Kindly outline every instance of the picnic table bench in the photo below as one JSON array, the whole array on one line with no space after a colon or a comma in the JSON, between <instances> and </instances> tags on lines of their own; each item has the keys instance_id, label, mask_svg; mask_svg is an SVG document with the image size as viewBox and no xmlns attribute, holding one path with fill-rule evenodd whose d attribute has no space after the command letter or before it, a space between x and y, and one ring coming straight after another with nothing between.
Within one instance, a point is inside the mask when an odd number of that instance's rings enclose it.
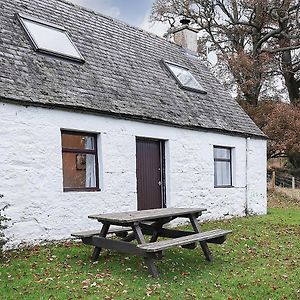
<instances>
[{"instance_id":1,"label":"picnic table bench","mask_svg":"<svg viewBox=\"0 0 300 300\"><path fill-rule=\"evenodd\" d=\"M219 229L201 232L197 218L207 209L197 208L163 208L140 211L92 215L88 217L97 220L103 224L101 230L86 231L71 234L75 237L81 238L84 244L95 246L92 256L92 261L96 261L99 257L102 248L118 251L135 255L143 256L149 272L153 277L157 277L159 274L155 265L154 259L162 257L162 251L175 247L180 247L190 249L194 249L198 241L205 256L206 260L211 262L213 258L207 244L210 243L221 244L226 240L226 236L232 231ZM179 217L189 219L194 231L188 231L172 229L162 227L166 224ZM115 234L121 238L121 240L111 239L106 236L109 234ZM145 235L151 236L149 243L145 243ZM157 242L158 237L169 238ZM139 244L130 243L135 240ZM118 226L111 229L111 225Z\"/></svg>"},{"instance_id":2,"label":"picnic table bench","mask_svg":"<svg viewBox=\"0 0 300 300\"><path fill-rule=\"evenodd\" d=\"M80 232L72 233L71 236L79 238L88 238L94 236L100 235L101 231L102 230L97 229L95 230L84 231ZM133 230L129 227L120 227L118 228L111 228L109 229L107 234L114 234L117 236L121 237L125 237L129 234L127 233Z\"/></svg>"}]
</instances>

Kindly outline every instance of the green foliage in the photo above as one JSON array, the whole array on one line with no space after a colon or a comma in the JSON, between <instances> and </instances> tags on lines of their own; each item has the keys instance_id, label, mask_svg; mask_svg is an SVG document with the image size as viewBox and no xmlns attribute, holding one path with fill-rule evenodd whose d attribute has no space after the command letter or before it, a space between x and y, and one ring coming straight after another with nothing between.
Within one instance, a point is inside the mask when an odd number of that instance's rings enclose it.
<instances>
[{"instance_id":1,"label":"green foliage","mask_svg":"<svg viewBox=\"0 0 300 300\"><path fill-rule=\"evenodd\" d=\"M148 276L147 271L141 258L104 250L98 263L89 263L92 248L78 243L69 243L12 251L6 255L6 263L0 267L0 295L5 295L4 299L31 299L145 299L214 299L218 300L239 299L259 300L264 299L300 299L300 271L299 267L300 253L299 227L300 206L293 203L284 206L270 208L267 216L250 217L207 223L203 225L203 229L223 228L232 229L233 233L223 245L211 245L215 260L212 264L206 262L200 249L188 250L179 248L166 251L165 256L157 265L161 275L160 279L154 279ZM281 204L286 203L282 197Z\"/></svg>"},{"instance_id":2,"label":"green foliage","mask_svg":"<svg viewBox=\"0 0 300 300\"><path fill-rule=\"evenodd\" d=\"M3 247L6 243L6 241L4 233L4 229L8 228L7 227L4 223L10 220L4 215L4 210L9 206L7 205L3 206L5 207L0 208L0 259L1 259L3 255L2 250L3 252ZM4 197L2 196L4 195L0 194L0 199Z\"/></svg>"}]
</instances>

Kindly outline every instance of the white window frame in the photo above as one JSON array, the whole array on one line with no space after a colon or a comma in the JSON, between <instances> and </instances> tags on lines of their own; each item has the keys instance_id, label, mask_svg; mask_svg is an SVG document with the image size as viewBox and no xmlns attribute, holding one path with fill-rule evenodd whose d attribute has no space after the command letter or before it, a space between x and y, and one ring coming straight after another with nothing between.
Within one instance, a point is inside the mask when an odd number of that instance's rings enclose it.
<instances>
[{"instance_id":1,"label":"white window frame","mask_svg":"<svg viewBox=\"0 0 300 300\"><path fill-rule=\"evenodd\" d=\"M232 188L233 186L233 147L215 145L213 147L214 169L214 187L217 188ZM216 167L216 162L218 161L222 161L231 163L230 164L230 170L229 168L230 174L230 184L228 185L218 185L217 182L216 177L218 173L217 174ZM229 159L226 159L216 158L214 153L216 148L219 149L225 149L230 151L230 155Z\"/></svg>"},{"instance_id":2,"label":"white window frame","mask_svg":"<svg viewBox=\"0 0 300 300\"><path fill-rule=\"evenodd\" d=\"M80 62L85 62L84 58L72 40L64 27L45 21L23 14L17 13L16 15L19 21L26 33L29 39L35 50L35 51L59 57L77 61ZM24 21L25 20L27 20L37 24L51 28L54 30L63 32L66 36L78 54L78 57L76 56L65 54L60 52L45 48L41 48L28 29Z\"/></svg>"},{"instance_id":3,"label":"white window frame","mask_svg":"<svg viewBox=\"0 0 300 300\"><path fill-rule=\"evenodd\" d=\"M188 68L184 66L162 59L161 62L176 81L180 87L180 88L191 91L203 94L207 94L207 92L203 90L203 88L202 86L197 79L196 79ZM194 88L183 84L179 79L174 73L170 67L169 65L177 67L187 71L194 80L198 83L201 88Z\"/></svg>"}]
</instances>

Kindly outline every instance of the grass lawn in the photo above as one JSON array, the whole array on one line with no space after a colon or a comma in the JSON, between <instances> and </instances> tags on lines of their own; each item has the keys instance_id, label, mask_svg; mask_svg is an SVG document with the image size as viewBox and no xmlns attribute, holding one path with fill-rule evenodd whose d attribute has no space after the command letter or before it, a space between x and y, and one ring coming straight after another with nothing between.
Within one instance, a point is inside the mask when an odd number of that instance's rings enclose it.
<instances>
[{"instance_id":1,"label":"grass lawn","mask_svg":"<svg viewBox=\"0 0 300 300\"><path fill-rule=\"evenodd\" d=\"M5 260L0 266L0 299L107 299L260 299L300 299L300 203L290 199L285 195L272 193L270 197L270 208L267 216L242 218L216 222L205 223L203 229L217 228L232 229L234 232L223 245L211 245L215 260L212 264L205 262L203 255L199 255L199 248L191 251L179 248L167 251L165 259L156 263L161 276L158 280L149 277L141 258L104 251L99 262L93 264L88 261L92 248L79 244L69 243L39 247L20 251L13 251L6 254Z\"/></svg>"}]
</instances>

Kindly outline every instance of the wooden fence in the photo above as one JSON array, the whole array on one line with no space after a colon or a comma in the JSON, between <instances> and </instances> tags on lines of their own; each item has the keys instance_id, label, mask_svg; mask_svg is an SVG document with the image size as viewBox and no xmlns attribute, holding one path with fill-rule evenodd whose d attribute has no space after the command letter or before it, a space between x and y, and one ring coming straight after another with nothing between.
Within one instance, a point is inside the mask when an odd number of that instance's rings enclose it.
<instances>
[{"instance_id":1,"label":"wooden fence","mask_svg":"<svg viewBox=\"0 0 300 300\"><path fill-rule=\"evenodd\" d=\"M282 175L277 172L273 171L268 171L267 174L267 181L271 189L275 189L276 186L281 187L289 188L294 189L300 188L300 178L291 176Z\"/></svg>"}]
</instances>

